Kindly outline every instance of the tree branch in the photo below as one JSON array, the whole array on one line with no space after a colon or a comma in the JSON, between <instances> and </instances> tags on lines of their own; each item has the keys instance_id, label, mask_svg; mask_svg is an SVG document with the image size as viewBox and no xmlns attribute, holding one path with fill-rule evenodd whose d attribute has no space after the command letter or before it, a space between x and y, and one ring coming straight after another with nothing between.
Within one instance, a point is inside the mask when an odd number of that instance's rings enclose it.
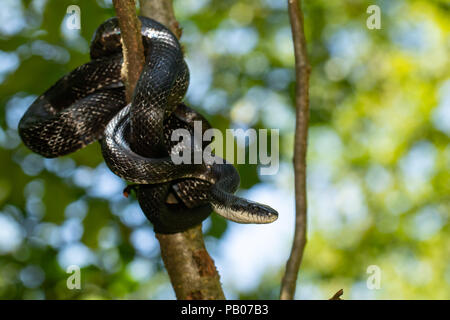
<instances>
[{"instance_id":1,"label":"tree branch","mask_svg":"<svg viewBox=\"0 0 450 320\"><path fill-rule=\"evenodd\" d=\"M154 1L146 0L139 0L142 15L153 19L160 22L166 26L179 38L181 37L181 29L175 17L173 9L172 0L152 0Z\"/></svg>"},{"instance_id":2,"label":"tree branch","mask_svg":"<svg viewBox=\"0 0 450 320\"><path fill-rule=\"evenodd\" d=\"M342 296L344 292L343 289L341 289L333 295L329 300L344 300L340 298L342 297L340 296Z\"/></svg>"},{"instance_id":3,"label":"tree branch","mask_svg":"<svg viewBox=\"0 0 450 320\"><path fill-rule=\"evenodd\" d=\"M285 274L282 281L280 299L285 300L294 298L298 273L306 243L307 207L306 182L306 157L308 130L309 112L309 83L310 67L307 56L306 43L304 31L304 27L303 14L298 0L288 0L288 7L294 44L296 83L295 106L296 104L296 124L294 154L295 189L296 211L296 219L293 243L290 256L287 262Z\"/></svg>"},{"instance_id":4,"label":"tree branch","mask_svg":"<svg viewBox=\"0 0 450 320\"><path fill-rule=\"evenodd\" d=\"M134 0L113 0L113 4L119 21L119 26L121 30L121 38L124 61L121 72L126 88L126 98L127 102L130 102L137 82L140 76L145 60L142 40L141 35L141 24L136 14L136 9Z\"/></svg>"},{"instance_id":5,"label":"tree branch","mask_svg":"<svg viewBox=\"0 0 450 320\"><path fill-rule=\"evenodd\" d=\"M214 263L207 251L204 244L201 225L199 225L184 232L173 234L155 234L160 243L161 251L161 255L171 280L172 285L178 299L187 300L224 300L225 297L221 287L220 278Z\"/></svg>"},{"instance_id":6,"label":"tree branch","mask_svg":"<svg viewBox=\"0 0 450 320\"><path fill-rule=\"evenodd\" d=\"M184 232L175 234L155 234L161 246L161 255L178 299L225 299L219 276L213 261L206 250L203 239L201 224ZM123 78L126 79L127 93L127 99L131 100L132 94L143 67L144 59L142 41L140 30L140 22L136 15L134 0L114 0L113 2L118 16L123 40L124 64L122 71ZM171 0L140 0L141 14L157 20L171 29L177 37L181 37L181 31L175 18Z\"/></svg>"}]
</instances>

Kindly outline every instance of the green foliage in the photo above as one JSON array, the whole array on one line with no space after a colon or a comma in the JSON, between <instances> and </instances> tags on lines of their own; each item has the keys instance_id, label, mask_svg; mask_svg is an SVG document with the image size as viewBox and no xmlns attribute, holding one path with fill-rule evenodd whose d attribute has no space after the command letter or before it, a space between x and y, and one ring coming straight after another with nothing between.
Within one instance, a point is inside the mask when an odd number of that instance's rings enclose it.
<instances>
[{"instance_id":1,"label":"green foliage","mask_svg":"<svg viewBox=\"0 0 450 320\"><path fill-rule=\"evenodd\" d=\"M308 169L309 237L299 281L298 298L330 298L339 288L344 288L344 299L384 298L389 299L450 299L449 229L450 193L450 86L448 1L405 1L303 1L309 56L312 67L310 95L311 110ZM48 160L32 154L17 138L16 123L30 103L63 75L87 61L90 38L98 25L115 13L107 0L20 1L7 0L2 8L11 15L0 27L0 257L0 297L6 299L51 299L174 298L150 225L139 210L135 200L122 198L120 191L124 185L104 167L98 143L65 158ZM280 172L277 176L260 177L255 165L239 165L242 190L264 185L293 199L293 173L291 163L294 138L294 59L286 2L273 0L248 1L175 1L176 14L183 29L182 43L191 69L192 79L187 102L206 116L214 126L223 132L228 128L276 128L280 130ZM224 279L228 297L255 299L277 298L293 225L288 226L271 241L281 241L284 251L267 253L281 256L274 266L262 258L256 263L265 266L257 282L246 288ZM213 258L220 259L235 225L213 215L205 225L205 237ZM82 290L67 290L66 263L82 255ZM81 31L65 31L63 20L68 6L74 4L81 7ZM366 29L367 7L375 3L381 7L381 30ZM378 265L382 272L381 290L367 290L368 265ZM275 225L253 226L262 239ZM280 225L293 209L286 204L280 210ZM224 268L240 268L231 264L219 264L219 273L228 273ZM242 253L242 262L251 258Z\"/></svg>"}]
</instances>

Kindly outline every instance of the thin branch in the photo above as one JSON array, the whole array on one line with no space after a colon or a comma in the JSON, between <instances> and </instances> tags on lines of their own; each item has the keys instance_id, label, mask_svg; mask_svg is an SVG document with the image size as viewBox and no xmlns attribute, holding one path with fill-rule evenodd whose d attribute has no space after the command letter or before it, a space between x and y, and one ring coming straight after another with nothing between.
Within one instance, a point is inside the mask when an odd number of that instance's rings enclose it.
<instances>
[{"instance_id":1,"label":"thin branch","mask_svg":"<svg viewBox=\"0 0 450 320\"><path fill-rule=\"evenodd\" d=\"M137 82L142 71L145 60L141 32L141 24L136 14L135 0L113 0L113 4L118 17L122 38L121 37L124 61L121 72L126 86L126 96L127 102L130 102Z\"/></svg>"},{"instance_id":2,"label":"thin branch","mask_svg":"<svg viewBox=\"0 0 450 320\"><path fill-rule=\"evenodd\" d=\"M294 298L298 273L306 243L307 207L306 182L306 157L308 130L309 114L309 83L310 67L307 56L306 43L304 31L304 27L303 14L298 0L288 0L288 7L294 45L296 80L295 102L296 108L296 123L294 155L295 190L296 212L296 219L293 243L290 256L287 262L285 274L282 281L280 299L285 300Z\"/></svg>"},{"instance_id":3,"label":"thin branch","mask_svg":"<svg viewBox=\"0 0 450 320\"><path fill-rule=\"evenodd\" d=\"M199 225L181 233L171 234L155 234L159 241L161 250L161 255L168 273L177 298L182 300L193 299L199 300L210 299L226 299L221 286L219 274L212 259L205 248L201 225ZM181 30L175 18L171 0L140 0L141 14L154 19L164 24L179 38L181 35Z\"/></svg>"},{"instance_id":4,"label":"thin branch","mask_svg":"<svg viewBox=\"0 0 450 320\"><path fill-rule=\"evenodd\" d=\"M333 295L329 300L344 300L340 298L342 297L340 296L342 296L344 292L343 289L341 289Z\"/></svg>"}]
</instances>

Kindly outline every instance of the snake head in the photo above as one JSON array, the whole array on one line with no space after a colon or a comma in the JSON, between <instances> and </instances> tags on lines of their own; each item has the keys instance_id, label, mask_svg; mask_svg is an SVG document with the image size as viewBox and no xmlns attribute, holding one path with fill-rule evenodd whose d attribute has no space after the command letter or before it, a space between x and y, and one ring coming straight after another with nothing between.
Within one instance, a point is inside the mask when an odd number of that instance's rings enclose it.
<instances>
[{"instance_id":1,"label":"snake head","mask_svg":"<svg viewBox=\"0 0 450 320\"><path fill-rule=\"evenodd\" d=\"M233 203L226 206L224 206L218 203L213 203L213 208L216 213L224 218L238 223L247 224L266 224L274 222L278 219L278 212L274 209L269 206L234 196Z\"/></svg>"}]
</instances>

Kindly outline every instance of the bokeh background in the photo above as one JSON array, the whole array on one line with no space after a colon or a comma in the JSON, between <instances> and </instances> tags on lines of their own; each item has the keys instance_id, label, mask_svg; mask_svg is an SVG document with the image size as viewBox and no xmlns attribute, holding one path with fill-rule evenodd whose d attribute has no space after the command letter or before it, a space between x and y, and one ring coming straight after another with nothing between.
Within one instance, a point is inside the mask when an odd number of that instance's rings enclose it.
<instances>
[{"instance_id":1,"label":"bokeh background","mask_svg":"<svg viewBox=\"0 0 450 320\"><path fill-rule=\"evenodd\" d=\"M345 299L450 299L450 65L450 3L444 0L414 0L346 1L306 0L304 6L309 56L312 65L311 86L311 115L308 158L309 239L301 270L296 299L326 299L343 287ZM173 299L174 295L160 257L159 247L151 226L133 198L126 199L120 194L125 183L111 173L102 160L98 142L70 156L49 160L32 153L21 143L16 130L19 119L33 100L67 72L88 61L89 42L96 27L114 14L110 0L1 0L0 17L0 299ZM216 128L272 128L280 130L280 169L277 175L259 177L257 165L239 165L242 196L269 204L279 211L280 219L271 225L238 225L213 215L203 224L207 248L216 262L228 298L276 299L291 243L294 211L292 157L294 130L294 59L286 0L176 0L174 9L183 29L182 41L191 73L187 102L207 117ZM66 8L73 3L81 7L81 31L68 30L65 26ZM82 290L68 290L66 267L74 264L82 267ZM366 27L367 7L372 4L380 5L382 30L370 30ZM367 287L367 267L377 265L381 271L381 288L373 291Z\"/></svg>"}]
</instances>

